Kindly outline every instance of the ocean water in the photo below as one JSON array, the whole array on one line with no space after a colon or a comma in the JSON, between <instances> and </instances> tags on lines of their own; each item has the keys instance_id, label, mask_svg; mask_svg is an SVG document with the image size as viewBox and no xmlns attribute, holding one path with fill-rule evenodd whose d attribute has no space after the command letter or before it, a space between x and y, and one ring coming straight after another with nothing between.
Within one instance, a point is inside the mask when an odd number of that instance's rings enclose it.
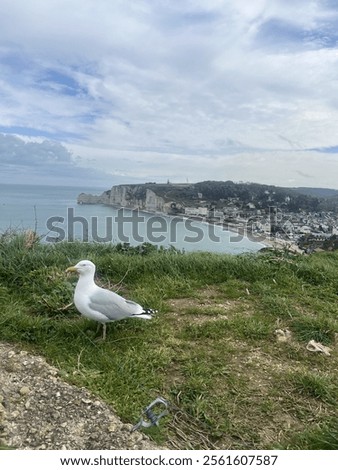
<instances>
[{"instance_id":1,"label":"ocean water","mask_svg":"<svg viewBox=\"0 0 338 470\"><path fill-rule=\"evenodd\" d=\"M158 215L101 205L77 205L77 195L83 192L94 194L101 194L106 188L66 187L54 186L12 185L1 184L0 189L0 234L9 229L18 230L31 229L36 230L44 242L52 242L66 240L75 240L118 243L123 242L135 246L144 242L148 242L166 247L173 246L179 250L194 251L224 252L237 254L245 252L256 252L265 245L225 230L220 226L213 225L184 218L170 217L163 215Z\"/></svg>"}]
</instances>

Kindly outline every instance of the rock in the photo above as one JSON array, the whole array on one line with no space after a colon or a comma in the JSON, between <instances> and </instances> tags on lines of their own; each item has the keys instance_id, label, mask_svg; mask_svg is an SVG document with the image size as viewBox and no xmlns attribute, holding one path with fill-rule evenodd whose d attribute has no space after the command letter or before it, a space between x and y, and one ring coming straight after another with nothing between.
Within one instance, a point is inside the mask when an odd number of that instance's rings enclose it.
<instances>
[{"instance_id":1,"label":"rock","mask_svg":"<svg viewBox=\"0 0 338 470\"><path fill-rule=\"evenodd\" d=\"M99 195L95 195L83 193L79 194L77 198L77 203L80 204L109 204L109 195L107 191L106 191Z\"/></svg>"},{"instance_id":2,"label":"rock","mask_svg":"<svg viewBox=\"0 0 338 470\"><path fill-rule=\"evenodd\" d=\"M108 431L113 433L114 432L117 430L117 424L118 423L115 422L111 423L108 427Z\"/></svg>"},{"instance_id":3,"label":"rock","mask_svg":"<svg viewBox=\"0 0 338 470\"><path fill-rule=\"evenodd\" d=\"M275 333L277 341L282 342L289 342L291 339L291 334L290 330L286 329L282 330L283 329L279 329L275 330Z\"/></svg>"},{"instance_id":4,"label":"rock","mask_svg":"<svg viewBox=\"0 0 338 470\"><path fill-rule=\"evenodd\" d=\"M92 402L92 400L86 398L82 398L82 402L85 404L91 404Z\"/></svg>"},{"instance_id":5,"label":"rock","mask_svg":"<svg viewBox=\"0 0 338 470\"><path fill-rule=\"evenodd\" d=\"M129 449L160 449L147 437L142 435L138 432L133 433L132 440L130 433L131 425L122 423L110 406L92 395L84 388L75 387L63 381L55 368L50 366L42 357L32 355L25 351L14 350L12 345L0 342L0 404L1 442L6 446L18 449L72 450Z\"/></svg>"}]
</instances>

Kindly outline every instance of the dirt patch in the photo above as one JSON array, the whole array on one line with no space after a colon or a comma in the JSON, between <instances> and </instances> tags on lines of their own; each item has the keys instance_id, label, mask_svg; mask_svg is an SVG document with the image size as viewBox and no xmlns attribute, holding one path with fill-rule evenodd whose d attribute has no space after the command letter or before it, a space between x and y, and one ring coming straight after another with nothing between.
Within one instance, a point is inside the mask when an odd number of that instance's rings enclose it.
<instances>
[{"instance_id":1,"label":"dirt patch","mask_svg":"<svg viewBox=\"0 0 338 470\"><path fill-rule=\"evenodd\" d=\"M209 300L210 299L198 299L184 298L182 299L173 299L169 301L169 305L174 309L178 311L178 312L184 310L194 307L203 308L203 307L207 308L214 307L226 310L230 309L237 305L240 302L232 301L225 301L221 303Z\"/></svg>"},{"instance_id":2,"label":"dirt patch","mask_svg":"<svg viewBox=\"0 0 338 470\"><path fill-rule=\"evenodd\" d=\"M86 389L73 386L63 381L59 376L58 370L47 363L43 358L18 349L12 345L5 343L0 343L0 440L2 445L19 449L72 449L159 449L147 436L138 432L130 433L131 425L123 424L110 407L89 393Z\"/></svg>"},{"instance_id":3,"label":"dirt patch","mask_svg":"<svg viewBox=\"0 0 338 470\"><path fill-rule=\"evenodd\" d=\"M215 321L222 319L226 320L234 314L238 308L245 311L248 316L252 315L252 311L245 301L241 300L224 300L220 298L219 293L216 297L216 291L207 288L206 290L200 291L195 298L187 298L171 299L168 301L171 311L171 315L175 320L175 324L185 324L193 319L193 323L197 325Z\"/></svg>"}]
</instances>

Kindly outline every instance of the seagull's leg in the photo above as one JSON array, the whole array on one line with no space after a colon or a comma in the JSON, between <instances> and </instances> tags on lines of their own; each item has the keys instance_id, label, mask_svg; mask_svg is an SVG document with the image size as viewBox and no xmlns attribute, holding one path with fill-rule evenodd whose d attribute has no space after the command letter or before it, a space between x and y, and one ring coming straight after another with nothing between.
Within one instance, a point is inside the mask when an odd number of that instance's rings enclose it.
<instances>
[{"instance_id":1,"label":"seagull's leg","mask_svg":"<svg viewBox=\"0 0 338 470\"><path fill-rule=\"evenodd\" d=\"M106 323L103 323L103 333L102 340L105 341L106 337Z\"/></svg>"}]
</instances>

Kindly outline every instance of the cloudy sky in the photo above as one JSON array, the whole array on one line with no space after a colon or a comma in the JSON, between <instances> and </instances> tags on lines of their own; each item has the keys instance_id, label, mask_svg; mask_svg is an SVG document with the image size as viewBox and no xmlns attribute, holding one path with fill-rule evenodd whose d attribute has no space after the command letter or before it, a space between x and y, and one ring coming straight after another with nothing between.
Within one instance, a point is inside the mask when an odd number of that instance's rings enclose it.
<instances>
[{"instance_id":1,"label":"cloudy sky","mask_svg":"<svg viewBox=\"0 0 338 470\"><path fill-rule=\"evenodd\" d=\"M46 0L2 0L0 20L0 183L65 184L109 187L114 184L152 181L193 182L209 179L259 182L285 186L316 186L338 188L338 5L334 0Z\"/></svg>"}]
</instances>

